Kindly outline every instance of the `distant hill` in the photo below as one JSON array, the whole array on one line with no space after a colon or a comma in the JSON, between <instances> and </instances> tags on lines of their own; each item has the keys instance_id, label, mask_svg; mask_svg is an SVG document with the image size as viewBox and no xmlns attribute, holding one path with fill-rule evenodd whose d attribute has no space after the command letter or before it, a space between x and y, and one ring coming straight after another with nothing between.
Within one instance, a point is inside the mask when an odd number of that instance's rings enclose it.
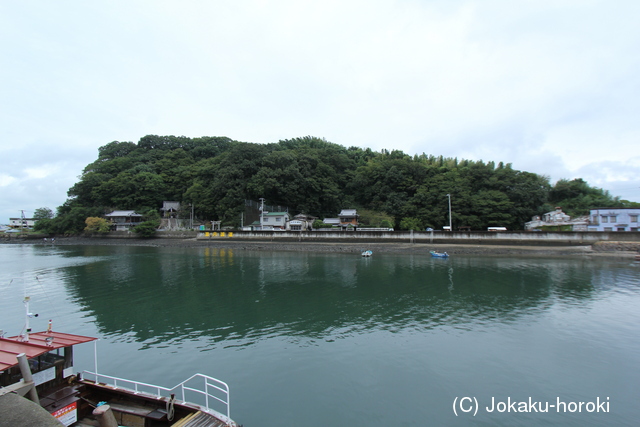
<instances>
[{"instance_id":1,"label":"distant hill","mask_svg":"<svg viewBox=\"0 0 640 427\"><path fill-rule=\"evenodd\" d=\"M149 135L140 139L138 143L114 141L99 148L98 158L85 168L80 179L68 192L69 200L58 209L58 218L67 217L69 226L84 215L92 216L109 209L135 209L140 212L161 207L163 201L180 201L183 206L193 203L194 214L201 219L223 221L223 225L239 225L245 201L265 198L269 204L287 206L292 214L302 212L322 218L335 216L342 208L356 208L364 213L363 219L376 226L376 221L389 218L399 229L403 224L408 228L441 228L449 223L448 193L450 197L454 229L465 226L480 230L490 226L504 226L510 229L523 229L525 222L560 205L571 216L583 215L595 206L628 207L630 203L611 196L607 191L591 187L581 179L559 181L552 186L547 177L513 169L510 164L467 160L424 154L412 156L396 150L376 152L356 147L349 148L310 136L263 144L234 141L226 137L205 137L195 138Z\"/></svg>"}]
</instances>

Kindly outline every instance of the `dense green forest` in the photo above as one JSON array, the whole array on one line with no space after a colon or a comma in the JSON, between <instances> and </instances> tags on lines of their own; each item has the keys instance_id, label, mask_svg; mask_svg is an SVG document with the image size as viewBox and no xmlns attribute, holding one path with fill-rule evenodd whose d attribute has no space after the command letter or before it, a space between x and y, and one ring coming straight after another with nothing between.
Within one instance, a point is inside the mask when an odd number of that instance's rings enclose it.
<instances>
[{"instance_id":1,"label":"dense green forest","mask_svg":"<svg viewBox=\"0 0 640 427\"><path fill-rule=\"evenodd\" d=\"M355 208L365 215L361 218L373 225L386 218L397 228L423 229L427 227L440 228L449 223L449 194L454 229L464 225L479 230L492 226L505 226L512 230L523 229L525 222L558 206L573 217L587 214L591 207L627 207L639 205L609 195L607 191L591 187L581 179L561 180L551 185L548 177L513 169L510 164L464 160L424 154L412 156L396 150L377 152L356 147L346 148L317 137L303 137L266 144L240 142L224 137L207 137L195 138L147 135L137 143L114 141L99 148L98 159L86 166L78 182L68 190L68 200L58 208L55 217L40 222L40 230L58 233L82 232L87 217L97 217L113 209L134 209L142 213L157 212L163 201L180 201L184 206L193 203L196 217L208 220L221 220L224 225L239 226L245 200L264 198L268 204L287 206L292 216L301 212L321 218L334 217L344 208Z\"/></svg>"}]
</instances>

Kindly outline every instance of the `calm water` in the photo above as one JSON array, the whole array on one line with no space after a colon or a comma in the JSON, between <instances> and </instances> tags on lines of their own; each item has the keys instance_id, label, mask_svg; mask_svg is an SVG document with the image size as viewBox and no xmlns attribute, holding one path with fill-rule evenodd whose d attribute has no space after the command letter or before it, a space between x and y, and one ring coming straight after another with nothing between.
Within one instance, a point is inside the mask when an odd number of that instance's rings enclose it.
<instances>
[{"instance_id":1,"label":"calm water","mask_svg":"<svg viewBox=\"0 0 640 427\"><path fill-rule=\"evenodd\" d=\"M34 330L44 330L50 317L56 330L99 337L100 372L171 387L196 372L214 376L231 384L232 418L248 427L263 426L568 426L637 425L640 414L640 278L640 263L626 260L455 256L447 260L405 255L374 254L370 259L353 254L261 253L199 248L175 248L0 245L0 327L10 335L18 335L24 323L23 295L32 296L31 310L41 315L30 323ZM538 411L562 401L566 410L530 413L489 411L495 402L526 401L531 397ZM76 370L92 369L93 345L87 344L77 351ZM464 413L476 399L478 414Z\"/></svg>"}]
</instances>

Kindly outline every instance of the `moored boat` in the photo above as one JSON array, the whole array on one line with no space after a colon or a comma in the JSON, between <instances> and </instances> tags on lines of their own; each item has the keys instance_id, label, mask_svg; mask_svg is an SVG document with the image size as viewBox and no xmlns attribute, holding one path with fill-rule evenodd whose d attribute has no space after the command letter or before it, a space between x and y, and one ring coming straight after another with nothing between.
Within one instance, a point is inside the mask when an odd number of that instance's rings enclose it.
<instances>
[{"instance_id":1,"label":"moored boat","mask_svg":"<svg viewBox=\"0 0 640 427\"><path fill-rule=\"evenodd\" d=\"M73 351L77 345L93 342L97 360L97 338L52 331L51 321L46 331L31 333L28 322L22 335L6 338L0 336L0 400L6 395L16 393L37 403L65 426L94 426L104 418L113 419L110 425L161 426L237 427L236 423L231 419L229 386L225 383L207 375L196 374L172 388L153 385L98 373L96 361L93 371L74 372ZM24 301L29 315L28 297Z\"/></svg>"},{"instance_id":2,"label":"moored boat","mask_svg":"<svg viewBox=\"0 0 640 427\"><path fill-rule=\"evenodd\" d=\"M362 256L365 257L371 257L372 255L372 251L370 250L366 250L362 252Z\"/></svg>"},{"instance_id":3,"label":"moored boat","mask_svg":"<svg viewBox=\"0 0 640 427\"><path fill-rule=\"evenodd\" d=\"M450 255L446 252L441 253L437 251L430 251L431 256L433 257L444 258L448 258L449 256Z\"/></svg>"}]
</instances>

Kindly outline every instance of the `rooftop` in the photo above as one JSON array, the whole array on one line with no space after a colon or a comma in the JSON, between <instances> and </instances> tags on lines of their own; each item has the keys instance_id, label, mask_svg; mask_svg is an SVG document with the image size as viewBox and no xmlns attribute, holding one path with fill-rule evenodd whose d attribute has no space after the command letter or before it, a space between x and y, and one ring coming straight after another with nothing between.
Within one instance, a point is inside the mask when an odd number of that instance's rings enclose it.
<instances>
[{"instance_id":1,"label":"rooftop","mask_svg":"<svg viewBox=\"0 0 640 427\"><path fill-rule=\"evenodd\" d=\"M105 215L105 217L124 217L129 216L138 217L142 217L142 215L137 213L133 210L117 210Z\"/></svg>"},{"instance_id":2,"label":"rooftop","mask_svg":"<svg viewBox=\"0 0 640 427\"><path fill-rule=\"evenodd\" d=\"M22 341L23 336L18 336L7 338L0 338L0 372L18 364L16 356L24 352L28 359L38 356L59 348L67 347L96 340L97 338L83 336L56 332L45 332L33 333L29 334L29 342Z\"/></svg>"}]
</instances>

